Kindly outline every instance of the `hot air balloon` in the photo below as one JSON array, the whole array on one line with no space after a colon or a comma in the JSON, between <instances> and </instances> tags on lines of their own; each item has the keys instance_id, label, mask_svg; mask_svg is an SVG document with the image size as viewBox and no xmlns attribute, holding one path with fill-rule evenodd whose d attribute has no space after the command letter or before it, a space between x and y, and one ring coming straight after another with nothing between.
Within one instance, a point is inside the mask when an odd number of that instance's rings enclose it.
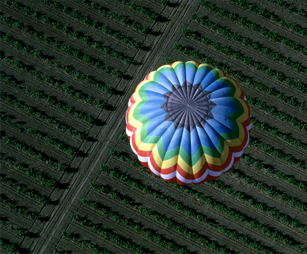
<instances>
[{"instance_id":1,"label":"hot air balloon","mask_svg":"<svg viewBox=\"0 0 307 254\"><path fill-rule=\"evenodd\" d=\"M226 76L225 72L206 63L200 64L194 61L183 62L177 61L170 65L163 65L155 71L150 72L137 86L128 103L128 109L126 113L126 133L129 139L132 150L138 157L139 161L155 175L169 182L176 182L181 185L200 184L217 178L229 170L240 158L249 141L249 137L252 125L250 118L250 109L245 96L233 78Z\"/></svg>"}]
</instances>

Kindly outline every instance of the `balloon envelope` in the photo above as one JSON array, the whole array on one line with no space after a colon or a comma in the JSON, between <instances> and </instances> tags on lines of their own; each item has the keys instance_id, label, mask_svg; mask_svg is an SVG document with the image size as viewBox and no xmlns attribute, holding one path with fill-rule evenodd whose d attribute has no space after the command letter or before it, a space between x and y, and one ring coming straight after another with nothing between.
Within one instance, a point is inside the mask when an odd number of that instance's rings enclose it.
<instances>
[{"instance_id":1,"label":"balloon envelope","mask_svg":"<svg viewBox=\"0 0 307 254\"><path fill-rule=\"evenodd\" d=\"M149 168L151 172L169 182L176 182L181 185L198 184L215 179L231 169L232 165L238 161L249 141L249 134L252 126L250 118L250 109L244 94L238 86L235 80L226 75L223 71L205 63L199 64L193 61L185 62L178 61L170 65L163 65L156 71L150 72L137 86L128 103L128 109L126 113L126 133L130 141L131 148L143 165Z\"/></svg>"}]
</instances>

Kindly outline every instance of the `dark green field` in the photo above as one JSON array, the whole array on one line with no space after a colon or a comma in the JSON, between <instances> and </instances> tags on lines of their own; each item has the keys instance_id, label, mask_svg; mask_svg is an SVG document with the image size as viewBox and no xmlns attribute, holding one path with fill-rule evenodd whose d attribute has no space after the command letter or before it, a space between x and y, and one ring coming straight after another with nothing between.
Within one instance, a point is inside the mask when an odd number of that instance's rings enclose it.
<instances>
[{"instance_id":1,"label":"dark green field","mask_svg":"<svg viewBox=\"0 0 307 254\"><path fill-rule=\"evenodd\" d=\"M259 1L139 0L124 1L116 0L0 0L1 106L1 140L0 253L124 253L191 253L195 254L220 253L307 253L307 13L307 2L303 0L294 1L270 0ZM245 94L250 106L253 126L249 145L238 163L227 173L216 180L199 185L179 186L156 177L140 164L131 149L125 133L125 117L128 101L136 86L150 72L165 64L190 60L207 63L223 70L236 81Z\"/></svg>"}]
</instances>

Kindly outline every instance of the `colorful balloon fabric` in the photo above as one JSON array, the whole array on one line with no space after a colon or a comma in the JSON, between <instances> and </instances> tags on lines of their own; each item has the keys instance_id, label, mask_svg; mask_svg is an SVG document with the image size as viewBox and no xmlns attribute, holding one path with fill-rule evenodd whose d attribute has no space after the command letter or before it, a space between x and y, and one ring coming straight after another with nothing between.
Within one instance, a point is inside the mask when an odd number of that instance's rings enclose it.
<instances>
[{"instance_id":1,"label":"colorful balloon fabric","mask_svg":"<svg viewBox=\"0 0 307 254\"><path fill-rule=\"evenodd\" d=\"M177 61L170 65L163 65L159 69L148 74L145 79L138 84L128 103L128 109L126 113L126 131L132 149L142 164L150 169L153 174L160 177L169 182L176 182L181 185L198 184L218 178L224 173L231 169L232 165L239 160L249 141L249 135L251 130L250 109L245 96L234 79L226 76L225 72L205 63L199 64L193 61L183 62Z\"/></svg>"}]
</instances>

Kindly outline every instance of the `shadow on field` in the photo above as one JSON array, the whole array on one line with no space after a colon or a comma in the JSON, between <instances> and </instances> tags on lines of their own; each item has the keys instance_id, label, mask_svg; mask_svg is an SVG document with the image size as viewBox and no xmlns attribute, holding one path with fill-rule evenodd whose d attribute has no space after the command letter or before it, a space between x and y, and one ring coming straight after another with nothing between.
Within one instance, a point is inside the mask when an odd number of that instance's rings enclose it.
<instances>
[{"instance_id":1,"label":"shadow on field","mask_svg":"<svg viewBox=\"0 0 307 254\"><path fill-rule=\"evenodd\" d=\"M31 232L27 232L25 236L31 238L38 238L40 235L36 233Z\"/></svg>"},{"instance_id":2,"label":"shadow on field","mask_svg":"<svg viewBox=\"0 0 307 254\"><path fill-rule=\"evenodd\" d=\"M164 23L169 21L171 20L166 17L159 15L159 16L156 21L159 22L160 22Z\"/></svg>"},{"instance_id":3,"label":"shadow on field","mask_svg":"<svg viewBox=\"0 0 307 254\"><path fill-rule=\"evenodd\" d=\"M105 125L105 122L101 120L97 119L95 119L95 125L97 126L101 126Z\"/></svg>"},{"instance_id":4,"label":"shadow on field","mask_svg":"<svg viewBox=\"0 0 307 254\"><path fill-rule=\"evenodd\" d=\"M38 238L39 236L39 234L30 232L26 232L27 231L28 230L24 228L20 228L17 230L21 230L25 231L26 233L25 234L24 236L26 237L33 238ZM9 222L8 218L4 216L1 216L0 219L2 225L5 226L6 226L6 225L10 227L11 226L13 225L7 224L7 222Z\"/></svg>"},{"instance_id":5,"label":"shadow on field","mask_svg":"<svg viewBox=\"0 0 307 254\"><path fill-rule=\"evenodd\" d=\"M57 182L59 183L56 183L55 187L61 190L68 189L68 187L71 185L68 183L63 183Z\"/></svg>"},{"instance_id":6,"label":"shadow on field","mask_svg":"<svg viewBox=\"0 0 307 254\"><path fill-rule=\"evenodd\" d=\"M75 155L78 157L80 157L84 158L88 156L88 153L82 152L83 151L78 151L78 153L77 151Z\"/></svg>"},{"instance_id":7,"label":"shadow on field","mask_svg":"<svg viewBox=\"0 0 307 254\"><path fill-rule=\"evenodd\" d=\"M28 249L26 248L18 248L18 252L23 254L27 254L32 252Z\"/></svg>"},{"instance_id":8,"label":"shadow on field","mask_svg":"<svg viewBox=\"0 0 307 254\"><path fill-rule=\"evenodd\" d=\"M139 66L143 64L141 62L133 61L130 63L137 66Z\"/></svg>"},{"instance_id":9,"label":"shadow on field","mask_svg":"<svg viewBox=\"0 0 307 254\"><path fill-rule=\"evenodd\" d=\"M128 75L123 75L123 79L128 80L132 80L134 78L132 76Z\"/></svg>"},{"instance_id":10,"label":"shadow on field","mask_svg":"<svg viewBox=\"0 0 307 254\"><path fill-rule=\"evenodd\" d=\"M105 107L106 110L113 111L117 108L116 107L110 104L107 104Z\"/></svg>"},{"instance_id":11,"label":"shadow on field","mask_svg":"<svg viewBox=\"0 0 307 254\"><path fill-rule=\"evenodd\" d=\"M98 140L92 137L88 136L85 138L85 140L90 142L94 142L98 141Z\"/></svg>"},{"instance_id":12,"label":"shadow on field","mask_svg":"<svg viewBox=\"0 0 307 254\"><path fill-rule=\"evenodd\" d=\"M124 93L125 92L121 91L114 89L113 92L114 95L120 95L120 96L124 94Z\"/></svg>"},{"instance_id":13,"label":"shadow on field","mask_svg":"<svg viewBox=\"0 0 307 254\"><path fill-rule=\"evenodd\" d=\"M158 36L162 34L162 32L158 31L151 31L150 33L151 35Z\"/></svg>"},{"instance_id":14,"label":"shadow on field","mask_svg":"<svg viewBox=\"0 0 307 254\"><path fill-rule=\"evenodd\" d=\"M170 7L174 8L179 6L179 3L178 2L174 3L168 2L165 4Z\"/></svg>"},{"instance_id":15,"label":"shadow on field","mask_svg":"<svg viewBox=\"0 0 307 254\"><path fill-rule=\"evenodd\" d=\"M40 216L36 219L41 222L41 223L50 221L50 216Z\"/></svg>"},{"instance_id":16,"label":"shadow on field","mask_svg":"<svg viewBox=\"0 0 307 254\"><path fill-rule=\"evenodd\" d=\"M27 123L24 121L18 121L14 123L18 124L23 125ZM15 115L13 118L12 116L12 119L16 119Z\"/></svg>"},{"instance_id":17,"label":"shadow on field","mask_svg":"<svg viewBox=\"0 0 307 254\"><path fill-rule=\"evenodd\" d=\"M76 173L78 170L78 168L72 168L68 166L64 171L67 173Z\"/></svg>"},{"instance_id":18,"label":"shadow on field","mask_svg":"<svg viewBox=\"0 0 307 254\"><path fill-rule=\"evenodd\" d=\"M4 216L0 216L0 220L1 224L5 224L8 220L8 218Z\"/></svg>"},{"instance_id":19,"label":"shadow on field","mask_svg":"<svg viewBox=\"0 0 307 254\"><path fill-rule=\"evenodd\" d=\"M151 47L147 46L141 46L140 49L146 51L150 51L151 49Z\"/></svg>"},{"instance_id":20,"label":"shadow on field","mask_svg":"<svg viewBox=\"0 0 307 254\"><path fill-rule=\"evenodd\" d=\"M59 200L48 200L47 204L48 203L50 205L55 205L53 206L59 205L60 201L59 203Z\"/></svg>"}]
</instances>

